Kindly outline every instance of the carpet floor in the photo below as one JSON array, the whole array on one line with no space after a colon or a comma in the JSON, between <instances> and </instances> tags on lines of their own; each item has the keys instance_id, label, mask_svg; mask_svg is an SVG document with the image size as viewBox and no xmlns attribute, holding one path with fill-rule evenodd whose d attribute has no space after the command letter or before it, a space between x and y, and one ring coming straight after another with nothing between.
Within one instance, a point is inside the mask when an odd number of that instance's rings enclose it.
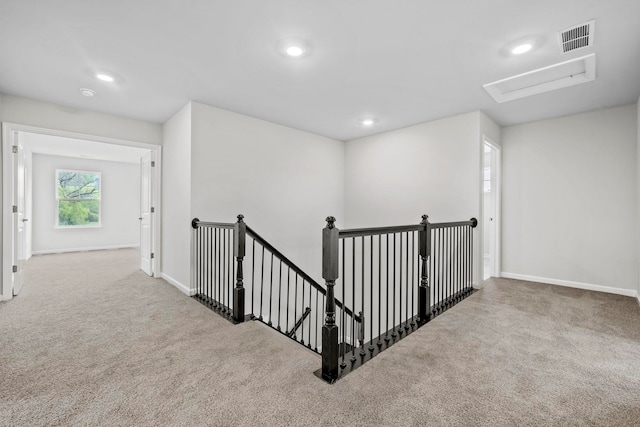
<instances>
[{"instance_id":1,"label":"carpet floor","mask_svg":"<svg viewBox=\"0 0 640 427\"><path fill-rule=\"evenodd\" d=\"M0 304L0 426L187 426L332 425L500 426L640 426L640 307L634 298L513 280L492 279L479 291L333 385L326 384L312 373L320 367L320 357L257 322L233 325L160 279L149 278L139 270L135 249L35 256L27 264L25 285L19 297Z\"/></svg>"}]
</instances>

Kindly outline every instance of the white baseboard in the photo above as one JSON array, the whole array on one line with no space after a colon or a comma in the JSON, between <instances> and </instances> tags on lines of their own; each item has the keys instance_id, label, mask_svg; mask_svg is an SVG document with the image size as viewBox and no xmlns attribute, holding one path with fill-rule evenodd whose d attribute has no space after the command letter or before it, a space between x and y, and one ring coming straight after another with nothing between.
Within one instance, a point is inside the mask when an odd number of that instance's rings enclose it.
<instances>
[{"instance_id":1,"label":"white baseboard","mask_svg":"<svg viewBox=\"0 0 640 427\"><path fill-rule=\"evenodd\" d=\"M615 294L638 298L640 303L640 298L637 291L629 289L611 287L599 285L556 279L513 273L505 272L501 272L501 277L506 278L526 281L542 283L568 287Z\"/></svg>"},{"instance_id":2,"label":"white baseboard","mask_svg":"<svg viewBox=\"0 0 640 427\"><path fill-rule=\"evenodd\" d=\"M139 248L139 244L127 244L123 245L99 246L76 248L50 249L52 250L36 250L32 251L32 255L39 255L59 253L78 252L104 250L122 249L129 248Z\"/></svg>"},{"instance_id":3,"label":"white baseboard","mask_svg":"<svg viewBox=\"0 0 640 427\"><path fill-rule=\"evenodd\" d=\"M175 287L183 293L188 296L192 296L195 295L195 291L190 289L190 287L186 286L180 282L168 275L164 273L161 273L161 278L163 279Z\"/></svg>"}]
</instances>

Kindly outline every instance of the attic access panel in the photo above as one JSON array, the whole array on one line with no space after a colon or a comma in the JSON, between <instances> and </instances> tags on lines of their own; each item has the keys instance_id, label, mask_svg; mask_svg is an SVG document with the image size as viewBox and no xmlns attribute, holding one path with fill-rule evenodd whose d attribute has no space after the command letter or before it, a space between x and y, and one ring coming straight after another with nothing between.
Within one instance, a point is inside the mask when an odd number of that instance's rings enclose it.
<instances>
[{"instance_id":1,"label":"attic access panel","mask_svg":"<svg viewBox=\"0 0 640 427\"><path fill-rule=\"evenodd\" d=\"M584 83L594 80L596 76L596 53L545 67L511 77L483 85L483 86L496 102L501 103Z\"/></svg>"}]
</instances>

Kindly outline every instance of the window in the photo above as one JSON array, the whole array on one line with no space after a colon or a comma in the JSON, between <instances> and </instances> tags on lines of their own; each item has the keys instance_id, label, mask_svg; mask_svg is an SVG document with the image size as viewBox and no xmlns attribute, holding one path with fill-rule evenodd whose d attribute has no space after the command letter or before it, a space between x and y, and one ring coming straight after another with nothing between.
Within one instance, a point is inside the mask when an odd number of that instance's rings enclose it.
<instances>
[{"instance_id":1,"label":"window","mask_svg":"<svg viewBox=\"0 0 640 427\"><path fill-rule=\"evenodd\" d=\"M100 213L101 193L101 174L98 172L89 172L66 170L56 170L56 177L57 186L56 191L56 197L58 204L58 218L56 223L58 227L88 227L101 225Z\"/></svg>"},{"instance_id":2,"label":"window","mask_svg":"<svg viewBox=\"0 0 640 427\"><path fill-rule=\"evenodd\" d=\"M484 192L487 193L491 192L491 168L489 167L485 167L483 173L484 171Z\"/></svg>"}]
</instances>

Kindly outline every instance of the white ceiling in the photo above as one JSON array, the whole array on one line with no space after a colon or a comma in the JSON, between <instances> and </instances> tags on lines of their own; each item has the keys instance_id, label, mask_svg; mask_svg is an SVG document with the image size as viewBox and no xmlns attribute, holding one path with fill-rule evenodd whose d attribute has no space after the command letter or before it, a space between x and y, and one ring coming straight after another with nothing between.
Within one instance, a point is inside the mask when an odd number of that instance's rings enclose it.
<instances>
[{"instance_id":1,"label":"white ceiling","mask_svg":"<svg viewBox=\"0 0 640 427\"><path fill-rule=\"evenodd\" d=\"M500 125L507 125L636 102L640 93L640 0L453 0L442 2L419 0L139 0L133 1L63 0L0 0L0 92L76 107L163 123L190 99L322 135L345 140L476 110L483 110ZM501 104L495 103L481 85L590 53L597 54L597 79L592 82ZM594 46L561 55L556 32L595 18ZM281 41L291 37L305 39L312 47L311 53L302 59L285 58L278 50ZM534 37L540 42L536 50L521 56L504 55L504 46L523 37ZM116 75L116 84L100 82L93 75L101 70ZM372 115L378 122L366 129L358 121ZM78 89L85 87L97 91L94 98L83 97Z\"/></svg>"},{"instance_id":2,"label":"white ceiling","mask_svg":"<svg viewBox=\"0 0 640 427\"><path fill-rule=\"evenodd\" d=\"M88 159L112 161L139 164L141 157L150 150L145 149L121 145L54 136L25 132L19 132L19 141L24 148L29 151L35 153Z\"/></svg>"}]
</instances>

